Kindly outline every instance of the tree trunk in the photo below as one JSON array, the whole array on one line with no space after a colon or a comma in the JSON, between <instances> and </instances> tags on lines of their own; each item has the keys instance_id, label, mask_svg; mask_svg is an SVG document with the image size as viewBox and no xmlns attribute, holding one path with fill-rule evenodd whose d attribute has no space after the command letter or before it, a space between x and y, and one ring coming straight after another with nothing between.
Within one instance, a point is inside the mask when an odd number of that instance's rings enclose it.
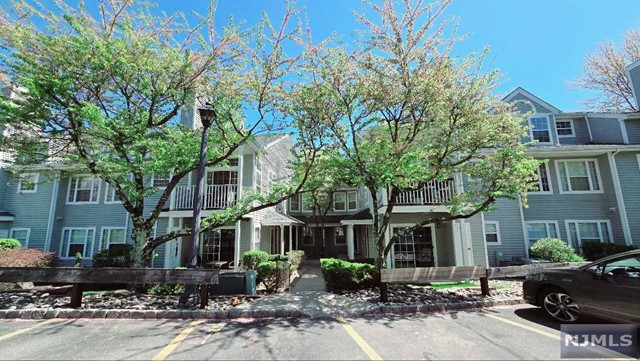
<instances>
[{"instance_id":1,"label":"tree trunk","mask_svg":"<svg viewBox=\"0 0 640 361\"><path fill-rule=\"evenodd\" d=\"M142 227L138 227L134 226L132 237L134 239L133 260L133 266L136 268L145 268L149 267L151 262L153 249L149 247L148 241L150 237L151 231Z\"/></svg>"}]
</instances>

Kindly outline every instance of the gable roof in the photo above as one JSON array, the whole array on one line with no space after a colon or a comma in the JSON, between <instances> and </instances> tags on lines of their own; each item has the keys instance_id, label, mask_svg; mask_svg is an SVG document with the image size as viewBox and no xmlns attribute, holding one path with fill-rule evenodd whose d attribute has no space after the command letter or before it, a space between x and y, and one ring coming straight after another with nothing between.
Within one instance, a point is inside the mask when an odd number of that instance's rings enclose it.
<instances>
[{"instance_id":1,"label":"gable roof","mask_svg":"<svg viewBox=\"0 0 640 361\"><path fill-rule=\"evenodd\" d=\"M561 110L547 102L538 97L521 87L518 87L515 89L502 99L503 102L509 102L514 99L517 95L521 95L534 101L545 107L553 112L560 113Z\"/></svg>"}]
</instances>

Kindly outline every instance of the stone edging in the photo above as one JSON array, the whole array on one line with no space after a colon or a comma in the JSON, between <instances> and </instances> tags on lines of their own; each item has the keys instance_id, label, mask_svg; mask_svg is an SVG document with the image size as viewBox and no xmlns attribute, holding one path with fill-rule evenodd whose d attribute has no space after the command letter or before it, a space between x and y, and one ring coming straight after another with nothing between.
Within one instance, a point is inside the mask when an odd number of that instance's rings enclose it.
<instances>
[{"instance_id":1,"label":"stone edging","mask_svg":"<svg viewBox=\"0 0 640 361\"><path fill-rule=\"evenodd\" d=\"M422 313L447 312L482 308L509 305L516 305L525 303L523 299L519 298L512 298L512 299L465 302L449 303L439 303L427 305L384 305L370 308L353 316L363 316L385 314L401 314Z\"/></svg>"},{"instance_id":2,"label":"stone edging","mask_svg":"<svg viewBox=\"0 0 640 361\"><path fill-rule=\"evenodd\" d=\"M232 308L228 310L131 310L109 309L46 309L0 310L0 319L51 319L55 318L64 319L184 319L227 319L250 318L260 319L269 318L297 318L309 316L296 309L288 308L280 308L272 310L251 310ZM508 299L502 300L450 303L438 303L431 305L399 305L395 306L387 305L371 308L356 314L341 316L367 316L385 314L401 314L446 312L506 305L513 305L525 303L522 299Z\"/></svg>"}]
</instances>

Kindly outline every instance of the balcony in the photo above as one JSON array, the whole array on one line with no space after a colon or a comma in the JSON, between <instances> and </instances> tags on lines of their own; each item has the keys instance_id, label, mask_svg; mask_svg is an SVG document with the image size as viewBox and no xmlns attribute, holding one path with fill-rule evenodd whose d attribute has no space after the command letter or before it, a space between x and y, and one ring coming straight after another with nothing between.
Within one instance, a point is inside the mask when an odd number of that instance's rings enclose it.
<instances>
[{"instance_id":1,"label":"balcony","mask_svg":"<svg viewBox=\"0 0 640 361\"><path fill-rule=\"evenodd\" d=\"M397 196L397 205L441 205L451 200L454 193L454 183L453 179L449 179L441 181L433 180L415 190L404 191Z\"/></svg>"},{"instance_id":2,"label":"balcony","mask_svg":"<svg viewBox=\"0 0 640 361\"><path fill-rule=\"evenodd\" d=\"M203 210L214 210L225 209L235 204L237 197L237 190L238 186L234 184L229 184L225 185L206 185L203 192L202 207ZM195 185L190 186L177 186L174 191L174 196L171 208L173 210L178 210L193 209L193 198L195 190Z\"/></svg>"}]
</instances>

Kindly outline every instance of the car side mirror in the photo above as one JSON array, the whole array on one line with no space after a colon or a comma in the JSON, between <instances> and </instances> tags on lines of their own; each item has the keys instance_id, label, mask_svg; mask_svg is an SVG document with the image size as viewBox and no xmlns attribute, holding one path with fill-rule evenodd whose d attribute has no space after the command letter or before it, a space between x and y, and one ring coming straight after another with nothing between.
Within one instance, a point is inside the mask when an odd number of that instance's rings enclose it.
<instances>
[{"instance_id":1,"label":"car side mirror","mask_svg":"<svg viewBox=\"0 0 640 361\"><path fill-rule=\"evenodd\" d=\"M594 278L598 278L599 275L598 270L598 266L596 265L597 266L593 266L586 269L586 271L592 274Z\"/></svg>"}]
</instances>

